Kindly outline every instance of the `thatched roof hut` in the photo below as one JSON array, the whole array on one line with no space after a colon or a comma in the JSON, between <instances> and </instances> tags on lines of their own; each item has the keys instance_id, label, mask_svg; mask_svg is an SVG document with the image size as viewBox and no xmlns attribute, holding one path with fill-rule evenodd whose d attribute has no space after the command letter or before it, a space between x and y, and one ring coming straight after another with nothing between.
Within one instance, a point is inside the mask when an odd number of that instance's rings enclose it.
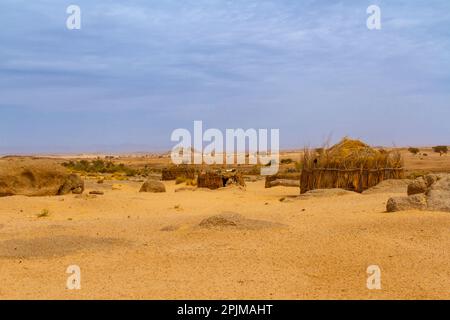
<instances>
[{"instance_id":1,"label":"thatched roof hut","mask_svg":"<svg viewBox=\"0 0 450 320\"><path fill-rule=\"evenodd\" d=\"M197 186L200 188L208 188L213 190L224 187L234 184L235 185L244 186L246 185L242 174L234 170L229 171L208 171L199 173L197 180Z\"/></svg>"},{"instance_id":2,"label":"thatched roof hut","mask_svg":"<svg viewBox=\"0 0 450 320\"><path fill-rule=\"evenodd\" d=\"M373 149L368 145L358 140L353 140L345 137L341 142L329 148L318 149L314 150L305 150L302 166L302 170L300 188L302 193L315 189L340 188L357 192L361 192L373 186L386 179L399 179L404 177L403 161L399 153Z\"/></svg>"}]
</instances>

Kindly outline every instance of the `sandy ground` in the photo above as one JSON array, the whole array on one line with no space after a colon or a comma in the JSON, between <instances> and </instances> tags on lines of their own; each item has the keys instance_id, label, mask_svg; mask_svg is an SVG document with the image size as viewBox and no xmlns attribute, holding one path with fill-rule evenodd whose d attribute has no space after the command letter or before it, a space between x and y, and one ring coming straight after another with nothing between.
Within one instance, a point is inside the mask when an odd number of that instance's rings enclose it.
<instances>
[{"instance_id":1,"label":"sandy ground","mask_svg":"<svg viewBox=\"0 0 450 320\"><path fill-rule=\"evenodd\" d=\"M140 182L122 182L122 190L112 190L110 181L100 185L87 183L88 190L101 189L106 193L98 197L74 196L30 198L19 196L0 198L0 299L7 299L233 299L400 299L450 299L450 213L412 211L400 213L385 213L385 204L390 194L350 195L279 202L280 198L298 193L298 189L279 187L265 190L263 181L248 183L247 190L230 188L214 191L205 190L174 192L177 187L173 182L166 183L167 194L139 194ZM276 226L258 230L244 229L204 229L197 226L203 219L226 211L237 212L248 218L281 223L283 227ZM81 290L66 290L66 267L77 264L81 269ZM368 265L378 265L382 271L382 290L368 290L366 286ZM49 217L36 217L44 209L49 209Z\"/></svg>"}]
</instances>

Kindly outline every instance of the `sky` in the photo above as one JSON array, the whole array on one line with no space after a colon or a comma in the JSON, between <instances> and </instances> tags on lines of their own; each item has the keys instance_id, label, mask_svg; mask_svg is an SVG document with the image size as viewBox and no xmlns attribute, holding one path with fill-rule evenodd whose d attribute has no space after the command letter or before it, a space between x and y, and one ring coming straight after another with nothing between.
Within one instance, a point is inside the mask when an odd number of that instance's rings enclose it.
<instances>
[{"instance_id":1,"label":"sky","mask_svg":"<svg viewBox=\"0 0 450 320\"><path fill-rule=\"evenodd\" d=\"M193 131L193 120L201 120L205 128L279 129L281 149L320 145L331 137L332 142L348 136L361 139L373 145L395 146L450 144L450 0L357 0L351 1L316 0L130 0L70 0L0 0L0 153L79 152L118 152L170 150L176 143L170 140L171 133L179 127ZM72 3L81 7L81 30L68 30L66 8ZM381 10L381 30L369 30L366 25L368 5L377 4Z\"/></svg>"}]
</instances>

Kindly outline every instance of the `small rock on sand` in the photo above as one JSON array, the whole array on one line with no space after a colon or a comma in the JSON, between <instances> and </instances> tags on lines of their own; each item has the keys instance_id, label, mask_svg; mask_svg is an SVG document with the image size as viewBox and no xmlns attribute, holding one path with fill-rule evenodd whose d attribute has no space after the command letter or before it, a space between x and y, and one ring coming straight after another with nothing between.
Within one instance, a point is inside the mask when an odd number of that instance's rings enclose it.
<instances>
[{"instance_id":1,"label":"small rock on sand","mask_svg":"<svg viewBox=\"0 0 450 320\"><path fill-rule=\"evenodd\" d=\"M425 195L411 195L413 196L405 197L394 197L389 199L387 203L387 212L394 212L406 210L412 210L416 209L418 210L422 210L426 209L427 205Z\"/></svg>"},{"instance_id":2,"label":"small rock on sand","mask_svg":"<svg viewBox=\"0 0 450 320\"><path fill-rule=\"evenodd\" d=\"M150 179L148 179L142 186L139 192L161 193L166 192L166 190L165 185L161 182L156 180Z\"/></svg>"},{"instance_id":3,"label":"small rock on sand","mask_svg":"<svg viewBox=\"0 0 450 320\"><path fill-rule=\"evenodd\" d=\"M94 195L102 195L105 193L101 191L93 190L95 191L90 191L89 194Z\"/></svg>"}]
</instances>

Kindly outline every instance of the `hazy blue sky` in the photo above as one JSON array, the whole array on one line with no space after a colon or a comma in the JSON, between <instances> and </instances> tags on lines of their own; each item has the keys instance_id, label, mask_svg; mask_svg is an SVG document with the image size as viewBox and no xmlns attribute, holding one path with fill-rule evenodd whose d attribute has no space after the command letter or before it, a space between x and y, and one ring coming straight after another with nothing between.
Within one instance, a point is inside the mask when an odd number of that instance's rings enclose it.
<instances>
[{"instance_id":1,"label":"hazy blue sky","mask_svg":"<svg viewBox=\"0 0 450 320\"><path fill-rule=\"evenodd\" d=\"M70 1L50 0L0 0L0 153L21 152L39 152L170 149L175 143L170 141L170 134L176 127L191 128L194 120L203 120L205 127L228 128L280 128L281 148L320 144L330 135L335 139L347 135L363 139L375 145L403 145L450 144L450 0L329 1L273 0L156 0L152 1L74 0ZM366 9L371 4L379 4L382 15L382 31L369 31L366 26ZM71 4L80 5L82 12L82 30L66 29L66 7Z\"/></svg>"}]
</instances>

